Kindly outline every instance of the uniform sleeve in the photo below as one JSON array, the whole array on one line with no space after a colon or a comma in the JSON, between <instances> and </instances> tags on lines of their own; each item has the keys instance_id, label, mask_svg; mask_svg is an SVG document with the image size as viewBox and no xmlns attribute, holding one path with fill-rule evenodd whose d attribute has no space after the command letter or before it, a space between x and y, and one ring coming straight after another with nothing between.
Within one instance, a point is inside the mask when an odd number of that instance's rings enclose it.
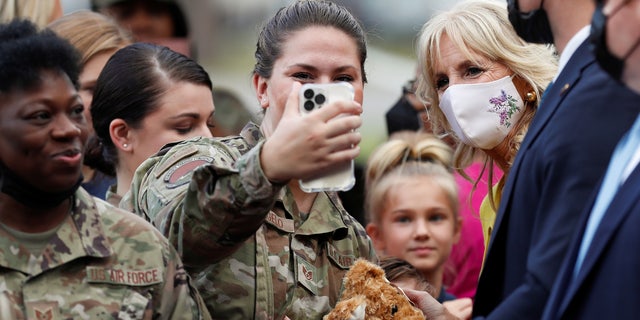
<instances>
[{"instance_id":1,"label":"uniform sleeve","mask_svg":"<svg viewBox=\"0 0 640 320\"><path fill-rule=\"evenodd\" d=\"M212 264L230 255L249 237L253 235L263 223L266 216L272 207L282 186L271 184L264 174L260 165L260 153L263 143L259 144L241 156L238 151L216 140L208 139L201 139L196 142L176 146L153 165L139 182L134 180L134 184L138 184L135 210L155 224L177 249L185 264L190 267Z\"/></svg>"},{"instance_id":2,"label":"uniform sleeve","mask_svg":"<svg viewBox=\"0 0 640 320\"><path fill-rule=\"evenodd\" d=\"M206 166L196 171L190 185L190 189L185 198L184 204L181 209L183 233L182 240L181 254L194 265L214 263L231 254L261 227L267 214L273 206L277 195L281 187L271 184L262 171L259 156L262 143L237 160L236 166L237 172L219 170L212 166Z\"/></svg>"},{"instance_id":3,"label":"uniform sleeve","mask_svg":"<svg viewBox=\"0 0 640 320\"><path fill-rule=\"evenodd\" d=\"M347 213L343 216L343 220L346 225L353 230L354 234L354 241L356 242L358 250L358 257L361 257L376 264L380 262L376 252L371 239L367 233L364 227L354 218Z\"/></svg>"},{"instance_id":4,"label":"uniform sleeve","mask_svg":"<svg viewBox=\"0 0 640 320\"><path fill-rule=\"evenodd\" d=\"M173 319L196 320L206 320L212 318L196 288L192 286L191 282L177 253L171 245L166 245L167 250L166 259L168 264L165 270L161 302L158 306L160 310L155 310L154 314L167 315L161 318Z\"/></svg>"}]
</instances>

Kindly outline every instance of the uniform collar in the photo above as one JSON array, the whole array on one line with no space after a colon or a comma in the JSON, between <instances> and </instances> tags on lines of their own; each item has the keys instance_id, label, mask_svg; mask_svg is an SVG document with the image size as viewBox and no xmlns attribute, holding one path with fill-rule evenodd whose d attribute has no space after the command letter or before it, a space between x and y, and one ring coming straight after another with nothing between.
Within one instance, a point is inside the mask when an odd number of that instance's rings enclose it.
<instances>
[{"instance_id":1,"label":"uniform collar","mask_svg":"<svg viewBox=\"0 0 640 320\"><path fill-rule=\"evenodd\" d=\"M16 239L0 228L0 266L16 270L29 275L37 275L47 270L52 269L76 259L86 256L100 258L107 257L113 254L107 238L104 232L104 228L97 207L97 201L81 188L76 191L74 205L72 212L63 222L56 233L50 240L39 257L32 256L24 246L16 244Z\"/></svg>"},{"instance_id":2,"label":"uniform collar","mask_svg":"<svg viewBox=\"0 0 640 320\"><path fill-rule=\"evenodd\" d=\"M319 192L314 202L307 218L296 231L296 234L301 235L308 235L329 233L339 236L348 232L348 229L343 220L342 215L347 213L341 205L338 199L337 194L325 192Z\"/></svg>"},{"instance_id":3,"label":"uniform collar","mask_svg":"<svg viewBox=\"0 0 640 320\"><path fill-rule=\"evenodd\" d=\"M336 192L319 192L313 204L306 220L302 221L295 205L292 193L287 188L282 188L278 201L290 215L294 221L296 235L332 234L336 236L341 236L348 234L348 229L342 218L344 215L348 214L341 204ZM250 121L242 130L240 134L251 149L260 141L264 139L259 126Z\"/></svg>"},{"instance_id":4,"label":"uniform collar","mask_svg":"<svg viewBox=\"0 0 640 320\"><path fill-rule=\"evenodd\" d=\"M117 184L113 184L115 185L112 185L108 188L105 196L105 200L110 204L116 207L118 207L123 197L121 195L117 194Z\"/></svg>"}]
</instances>

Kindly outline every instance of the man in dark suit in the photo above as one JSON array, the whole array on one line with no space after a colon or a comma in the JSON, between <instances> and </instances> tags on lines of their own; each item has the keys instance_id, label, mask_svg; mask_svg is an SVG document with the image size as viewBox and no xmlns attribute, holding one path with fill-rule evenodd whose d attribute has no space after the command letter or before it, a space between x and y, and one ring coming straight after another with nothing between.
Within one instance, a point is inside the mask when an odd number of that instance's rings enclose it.
<instances>
[{"instance_id":1,"label":"man in dark suit","mask_svg":"<svg viewBox=\"0 0 640 320\"><path fill-rule=\"evenodd\" d=\"M544 315L544 319L623 319L636 318L640 313L640 275L640 254L636 251L640 240L640 169L640 116L633 127L619 143L612 157L602 183L590 202L575 234L567 255L552 290ZM640 93L640 16L640 0L608 0L603 9L601 0L594 16L592 28L592 40L599 64L617 80L622 82L636 93ZM640 105L640 95L633 101Z\"/></svg>"},{"instance_id":2,"label":"man in dark suit","mask_svg":"<svg viewBox=\"0 0 640 320\"><path fill-rule=\"evenodd\" d=\"M387 112L385 116L388 134L390 136L396 132L407 130L416 131L422 128L424 122L420 115L421 112L425 112L425 105L420 102L415 95L415 80L413 79L404 84L402 88L402 94L398 100Z\"/></svg>"},{"instance_id":3,"label":"man in dark suit","mask_svg":"<svg viewBox=\"0 0 640 320\"><path fill-rule=\"evenodd\" d=\"M476 295L473 312L474 318L506 319L540 319L558 274L562 270L564 277L559 275L546 315L550 318L584 319L589 317L611 319L637 317L640 312L637 296L640 291L640 259L634 250L640 239L640 169L635 169L621 188L602 220L575 280L567 285L566 279L572 279L574 262L582 240L582 234L592 202L588 202L590 195L597 190L618 141L634 122L640 111L640 101L636 93L622 86L599 66L589 46L589 26L595 7L593 0L547 0L543 1L509 0L510 19L516 30L525 40L540 43L553 42L560 54L560 71L553 84L548 89L517 155L506 182ZM429 319L452 318L450 314L426 295L407 290L407 294L425 313ZM638 57L637 41L638 19L626 17L627 23L637 23L633 28L627 28L622 40L628 52L631 43L637 44L631 49L629 58ZM562 263L568 252L574 259L561 269ZM626 66L639 69L640 61L627 61ZM581 234L569 251L572 235L577 232ZM637 13L639 0L631 1ZM624 0L608 0L619 5ZM619 57L626 56L616 51Z\"/></svg>"},{"instance_id":4,"label":"man in dark suit","mask_svg":"<svg viewBox=\"0 0 640 320\"><path fill-rule=\"evenodd\" d=\"M560 55L559 72L554 82L548 89L522 143L505 184L483 270L479 281L473 313L474 317L485 317L493 319L539 319L578 222L583 215L586 202L604 173L616 143L631 126L640 108L634 93L618 84L598 66L587 42L589 26L595 6L592 0L550 0L542 1L509 0L510 19L519 35L526 40L543 43L553 41Z\"/></svg>"}]
</instances>

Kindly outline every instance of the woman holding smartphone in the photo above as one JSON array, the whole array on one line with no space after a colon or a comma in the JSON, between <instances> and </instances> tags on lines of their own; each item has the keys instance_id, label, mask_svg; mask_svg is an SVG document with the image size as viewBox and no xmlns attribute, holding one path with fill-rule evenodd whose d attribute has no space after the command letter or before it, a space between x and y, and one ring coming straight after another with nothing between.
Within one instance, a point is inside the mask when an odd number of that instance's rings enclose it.
<instances>
[{"instance_id":1,"label":"woman holding smartphone","mask_svg":"<svg viewBox=\"0 0 640 320\"><path fill-rule=\"evenodd\" d=\"M365 34L359 23L345 8L324 0L296 1L280 11L264 25L258 40L253 81L258 102L265 111L261 125L249 123L239 136L214 139L206 135L167 146L137 168L129 190L120 204L153 222L177 247L205 302L215 318L234 319L264 318L319 319L329 312L339 298L343 276L355 259L362 257L377 262L372 244L365 231L343 208L336 194L331 192L304 193L297 180L318 177L354 159L359 153L360 134L355 131L361 124L360 118L366 54ZM99 79L92 109L94 124L103 143L122 153L137 145L146 146L140 134L137 141L129 141L125 130L99 131L97 121L108 122L110 116L108 99L122 94L122 90L141 92L140 88L124 87L118 78L142 73L117 73L118 66L126 66L133 53L126 48L111 57ZM298 95L301 83L328 83L349 82L354 88L354 100L331 103L305 116L300 116ZM128 122L128 126L141 133L142 126ZM163 121L143 122L149 129ZM199 118L206 116L203 108Z\"/></svg>"}]
</instances>

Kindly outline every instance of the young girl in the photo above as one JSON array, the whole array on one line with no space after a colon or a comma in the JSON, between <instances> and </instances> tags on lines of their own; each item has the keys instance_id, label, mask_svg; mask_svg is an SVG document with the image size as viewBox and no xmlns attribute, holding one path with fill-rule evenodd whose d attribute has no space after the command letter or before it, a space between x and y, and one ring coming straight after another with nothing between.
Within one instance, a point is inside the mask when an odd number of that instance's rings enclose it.
<instances>
[{"instance_id":1,"label":"young girl","mask_svg":"<svg viewBox=\"0 0 640 320\"><path fill-rule=\"evenodd\" d=\"M369 158L366 174L366 194L367 232L374 242L374 246L380 256L393 256L405 260L418 269L434 288L435 295L441 302L455 300L454 296L446 292L442 286L443 270L453 245L460 237L461 220L458 216L458 206L457 185L453 176L449 169L452 157L452 152L449 146L431 134L412 132L395 137L378 147Z\"/></svg>"}]
</instances>

